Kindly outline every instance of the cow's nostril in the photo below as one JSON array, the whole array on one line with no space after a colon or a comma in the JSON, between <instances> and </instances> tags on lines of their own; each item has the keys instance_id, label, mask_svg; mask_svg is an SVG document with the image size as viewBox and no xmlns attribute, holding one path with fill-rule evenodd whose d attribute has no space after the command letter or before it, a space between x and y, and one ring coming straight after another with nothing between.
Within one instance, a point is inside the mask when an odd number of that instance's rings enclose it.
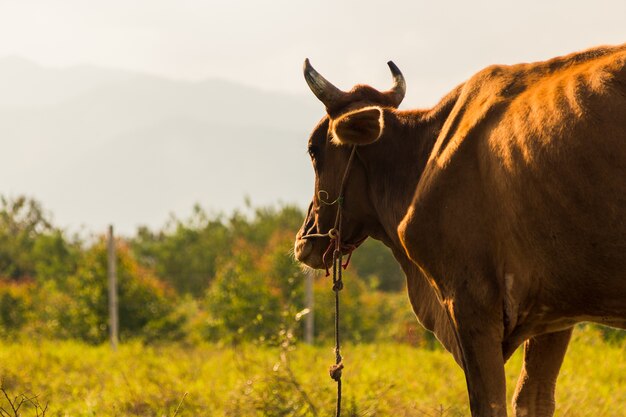
<instances>
[{"instance_id":1,"label":"cow's nostril","mask_svg":"<svg viewBox=\"0 0 626 417\"><path fill-rule=\"evenodd\" d=\"M308 209L307 214L307 215L303 229L304 231L304 235L307 235L312 233L315 226L315 220L313 206L313 202L311 202Z\"/></svg>"},{"instance_id":2,"label":"cow's nostril","mask_svg":"<svg viewBox=\"0 0 626 417\"><path fill-rule=\"evenodd\" d=\"M305 234L310 234L314 232L316 231L312 229L316 228L315 227L315 222L313 216L310 216L307 220L305 227Z\"/></svg>"}]
</instances>

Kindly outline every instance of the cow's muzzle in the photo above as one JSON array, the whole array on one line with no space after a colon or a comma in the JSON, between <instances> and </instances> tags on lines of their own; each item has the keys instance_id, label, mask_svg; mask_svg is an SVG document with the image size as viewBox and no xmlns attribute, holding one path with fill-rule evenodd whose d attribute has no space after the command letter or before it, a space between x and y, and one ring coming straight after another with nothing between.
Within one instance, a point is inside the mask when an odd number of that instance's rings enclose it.
<instances>
[{"instance_id":1,"label":"cow's muzzle","mask_svg":"<svg viewBox=\"0 0 626 417\"><path fill-rule=\"evenodd\" d=\"M324 268L322 256L323 252L330 242L328 238L318 232L315 217L315 213L312 201L308 209L307 215L303 224L296 236L294 251L295 258L300 262L312 268L319 269Z\"/></svg>"}]
</instances>

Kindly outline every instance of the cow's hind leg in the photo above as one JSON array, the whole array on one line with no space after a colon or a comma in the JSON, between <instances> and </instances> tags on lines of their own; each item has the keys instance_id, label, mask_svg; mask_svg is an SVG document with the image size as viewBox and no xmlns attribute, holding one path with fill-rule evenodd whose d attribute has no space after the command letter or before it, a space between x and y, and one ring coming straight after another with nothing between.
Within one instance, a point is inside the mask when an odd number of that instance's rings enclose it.
<instances>
[{"instance_id":1,"label":"cow's hind leg","mask_svg":"<svg viewBox=\"0 0 626 417\"><path fill-rule=\"evenodd\" d=\"M513 399L513 407L516 417L549 417L553 416L555 405L554 397L557 377L572 333L572 328L558 332L550 333L528 339L524 345L524 363Z\"/></svg>"}]
</instances>

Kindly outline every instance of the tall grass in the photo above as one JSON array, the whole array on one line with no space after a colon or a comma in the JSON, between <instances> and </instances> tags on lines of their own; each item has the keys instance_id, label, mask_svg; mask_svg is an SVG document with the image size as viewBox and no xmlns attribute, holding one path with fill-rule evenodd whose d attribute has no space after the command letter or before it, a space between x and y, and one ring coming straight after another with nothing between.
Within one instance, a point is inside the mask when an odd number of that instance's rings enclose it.
<instances>
[{"instance_id":1,"label":"tall grass","mask_svg":"<svg viewBox=\"0 0 626 417\"><path fill-rule=\"evenodd\" d=\"M280 349L250 344L234 347L211 344L191 346L176 344L153 346L131 343L123 345L115 353L106 345L95 347L72 341L48 341L0 342L0 377L8 394L33 393L41 404L48 404L46 416L295 416L330 416L334 407L335 385L326 372L333 359L332 346L299 346ZM448 353L440 349L428 350L392 343L344 345L344 416L469 416L463 375ZM615 417L626 415L626 343L604 343L596 329L588 328L576 332L559 378L557 392L557 416L578 417L596 416ZM521 353L517 352L507 366L508 390L511 395L521 364ZM6 399L0 398L0 407L7 407ZM30 411L26 409L21 415L28 416Z\"/></svg>"}]
</instances>

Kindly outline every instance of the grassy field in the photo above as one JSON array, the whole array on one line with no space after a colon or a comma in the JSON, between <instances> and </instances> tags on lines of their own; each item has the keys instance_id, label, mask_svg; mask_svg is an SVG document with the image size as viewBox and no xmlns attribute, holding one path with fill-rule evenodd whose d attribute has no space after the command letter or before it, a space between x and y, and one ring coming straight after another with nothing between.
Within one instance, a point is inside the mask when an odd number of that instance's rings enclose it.
<instances>
[{"instance_id":1,"label":"grassy field","mask_svg":"<svg viewBox=\"0 0 626 417\"><path fill-rule=\"evenodd\" d=\"M139 343L123 344L116 353L107 346L91 346L74 342L34 341L17 343L4 340L0 345L0 375L9 398L0 398L0 406L11 414L9 399L14 402L37 395L31 402L24 402L20 416L42 415L42 408L35 409L33 403L43 407L47 404L46 416L330 416L334 407L335 383L328 377L327 370L334 357L330 346L299 346L282 358L279 349L249 345L235 348L212 345L186 346L172 344L161 346L143 346ZM346 366L344 373L344 416L469 416L463 374L445 351L417 349L396 344L347 345L343 349ZM585 417L589 416L622 417L626 414L626 343L605 344L594 330L577 330L565 362L558 384L557 416ZM522 359L518 351L507 366L509 393L513 390Z\"/></svg>"}]
</instances>

